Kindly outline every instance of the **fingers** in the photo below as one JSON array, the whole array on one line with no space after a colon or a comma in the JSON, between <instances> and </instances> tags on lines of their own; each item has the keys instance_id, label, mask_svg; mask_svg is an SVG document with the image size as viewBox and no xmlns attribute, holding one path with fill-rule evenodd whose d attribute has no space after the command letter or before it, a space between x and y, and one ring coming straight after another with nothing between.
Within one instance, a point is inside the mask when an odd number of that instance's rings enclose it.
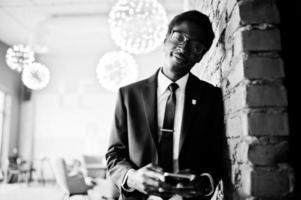
<instances>
[{"instance_id":1,"label":"fingers","mask_svg":"<svg viewBox=\"0 0 301 200\"><path fill-rule=\"evenodd\" d=\"M162 168L151 163L145 166L145 167L149 169L150 170L160 173L163 173L163 169Z\"/></svg>"},{"instance_id":2,"label":"fingers","mask_svg":"<svg viewBox=\"0 0 301 200\"><path fill-rule=\"evenodd\" d=\"M145 177L143 182L144 186L153 188L158 189L160 186L160 182L157 180L149 177Z\"/></svg>"},{"instance_id":3,"label":"fingers","mask_svg":"<svg viewBox=\"0 0 301 200\"><path fill-rule=\"evenodd\" d=\"M155 181L151 179L146 178L146 180L145 178L142 182L141 180L140 192L141 191L146 194L148 194L154 191L157 191L158 189L158 187L156 181Z\"/></svg>"},{"instance_id":4,"label":"fingers","mask_svg":"<svg viewBox=\"0 0 301 200\"><path fill-rule=\"evenodd\" d=\"M154 165L152 163L148 165L147 164L146 169L147 169L145 175L155 180L163 182L164 181L164 177L162 168L159 167Z\"/></svg>"},{"instance_id":5,"label":"fingers","mask_svg":"<svg viewBox=\"0 0 301 200\"><path fill-rule=\"evenodd\" d=\"M145 171L144 175L151 179L152 179L158 182L163 182L164 180L164 176L161 174L157 172L148 170L149 171Z\"/></svg>"},{"instance_id":6,"label":"fingers","mask_svg":"<svg viewBox=\"0 0 301 200\"><path fill-rule=\"evenodd\" d=\"M160 183L158 181L151 178L144 176L146 177L143 177L140 181L140 187L139 185L140 191L141 191L147 194L154 191L158 191L159 186L160 188Z\"/></svg>"},{"instance_id":7,"label":"fingers","mask_svg":"<svg viewBox=\"0 0 301 200\"><path fill-rule=\"evenodd\" d=\"M161 180L164 180L162 169L152 164L149 164L135 171L134 175L133 176L132 175L134 184L131 184L135 187L134 188L146 194L154 191L158 191L158 187L159 189L160 185L162 182Z\"/></svg>"}]
</instances>

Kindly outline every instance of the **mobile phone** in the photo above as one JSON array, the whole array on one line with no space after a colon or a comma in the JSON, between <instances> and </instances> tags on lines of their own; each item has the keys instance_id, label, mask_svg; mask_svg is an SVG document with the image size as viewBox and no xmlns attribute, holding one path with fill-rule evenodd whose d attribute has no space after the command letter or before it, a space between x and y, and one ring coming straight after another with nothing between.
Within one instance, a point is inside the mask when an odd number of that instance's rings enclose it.
<instances>
[{"instance_id":1,"label":"mobile phone","mask_svg":"<svg viewBox=\"0 0 301 200\"><path fill-rule=\"evenodd\" d=\"M184 174L170 173L166 172L162 175L164 175L165 181L165 182L170 184L173 185L177 185L179 183L184 183L182 184L188 183L195 179L195 175L193 174Z\"/></svg>"}]
</instances>

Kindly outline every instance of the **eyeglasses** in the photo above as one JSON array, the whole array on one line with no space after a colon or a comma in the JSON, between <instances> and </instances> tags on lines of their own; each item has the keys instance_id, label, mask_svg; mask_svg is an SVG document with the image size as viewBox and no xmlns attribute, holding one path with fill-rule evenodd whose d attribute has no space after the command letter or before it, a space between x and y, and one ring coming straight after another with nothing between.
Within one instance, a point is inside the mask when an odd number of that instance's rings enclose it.
<instances>
[{"instance_id":1,"label":"eyeglasses","mask_svg":"<svg viewBox=\"0 0 301 200\"><path fill-rule=\"evenodd\" d=\"M186 34L177 31L173 31L170 35L170 41L175 43L179 45L185 44L184 43L189 41L189 48L193 53L198 54L202 53L206 48L206 46L200 42L193 40L186 36Z\"/></svg>"}]
</instances>

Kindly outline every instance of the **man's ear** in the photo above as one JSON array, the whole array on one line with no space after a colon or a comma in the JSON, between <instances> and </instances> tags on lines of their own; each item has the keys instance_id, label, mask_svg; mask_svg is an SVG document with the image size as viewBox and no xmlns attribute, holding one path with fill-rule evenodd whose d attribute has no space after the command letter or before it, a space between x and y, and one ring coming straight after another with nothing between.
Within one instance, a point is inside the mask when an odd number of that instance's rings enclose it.
<instances>
[{"instance_id":1,"label":"man's ear","mask_svg":"<svg viewBox=\"0 0 301 200\"><path fill-rule=\"evenodd\" d=\"M197 62L196 63L200 62L204 55L206 54L207 50L208 49L203 49L203 52L199 54L197 58Z\"/></svg>"},{"instance_id":2,"label":"man's ear","mask_svg":"<svg viewBox=\"0 0 301 200\"><path fill-rule=\"evenodd\" d=\"M198 56L196 60L196 63L199 63L203 57L205 55L203 53L199 55Z\"/></svg>"}]
</instances>

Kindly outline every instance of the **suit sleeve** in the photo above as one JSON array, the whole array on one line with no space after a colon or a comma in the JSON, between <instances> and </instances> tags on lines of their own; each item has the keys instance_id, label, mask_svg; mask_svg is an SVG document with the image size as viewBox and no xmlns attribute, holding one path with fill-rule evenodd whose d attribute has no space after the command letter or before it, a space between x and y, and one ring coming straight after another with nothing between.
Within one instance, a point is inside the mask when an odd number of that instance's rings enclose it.
<instances>
[{"instance_id":1,"label":"suit sleeve","mask_svg":"<svg viewBox=\"0 0 301 200\"><path fill-rule=\"evenodd\" d=\"M225 184L226 175L228 171L227 160L227 152L228 154L225 129L224 120L224 106L223 101L222 92L220 88L217 88L215 103L216 102L214 117L213 131L216 138L215 139L215 155L214 164L216 167L216 173L214 177L214 181L215 189L220 180L222 180Z\"/></svg>"},{"instance_id":2,"label":"suit sleeve","mask_svg":"<svg viewBox=\"0 0 301 200\"><path fill-rule=\"evenodd\" d=\"M113 181L117 186L120 192L124 192L122 188L124 179L126 174L127 174L128 170L134 168L133 164L130 161L128 151L128 140L127 117L127 112L124 100L124 96L122 94L122 90L119 90L115 110L109 143L108 150L106 154L107 166L110 176Z\"/></svg>"}]
</instances>

